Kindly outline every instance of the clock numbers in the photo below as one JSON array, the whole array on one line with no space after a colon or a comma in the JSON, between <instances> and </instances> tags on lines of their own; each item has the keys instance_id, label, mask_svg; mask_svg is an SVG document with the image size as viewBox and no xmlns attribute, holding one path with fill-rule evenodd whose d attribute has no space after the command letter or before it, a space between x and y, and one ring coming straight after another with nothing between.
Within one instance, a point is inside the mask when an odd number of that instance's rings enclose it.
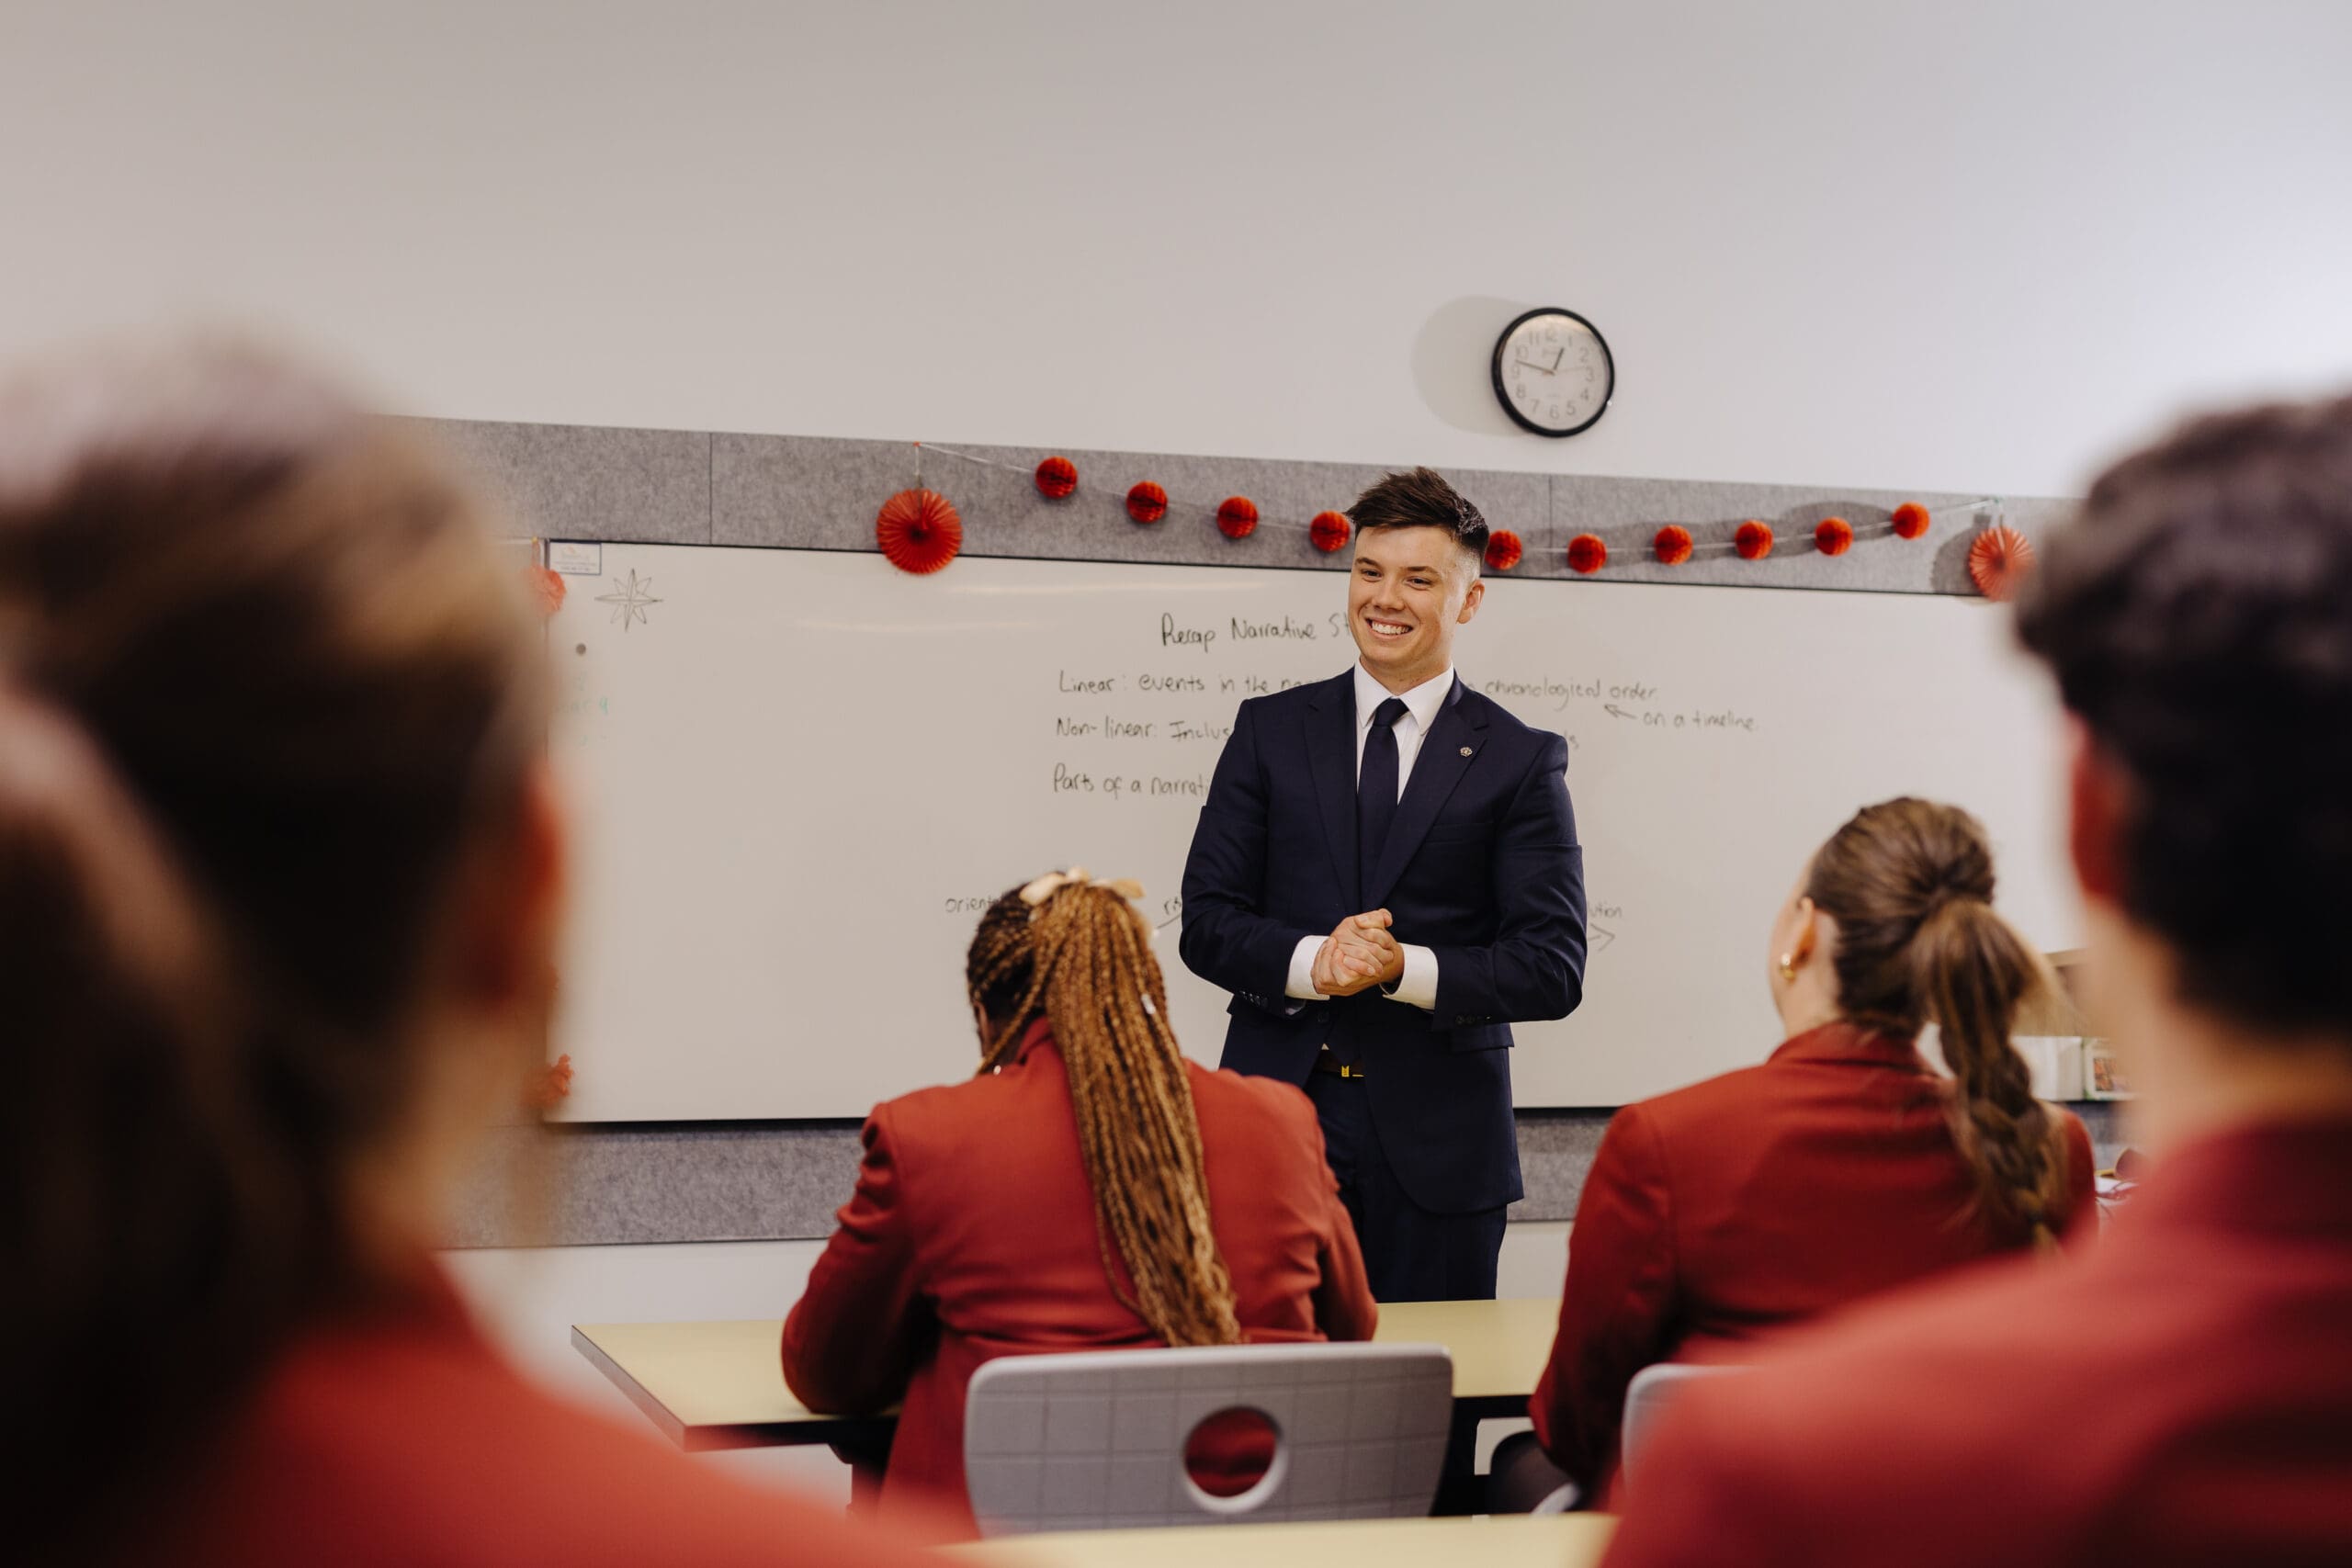
<instances>
[{"instance_id":1,"label":"clock numbers","mask_svg":"<svg viewBox=\"0 0 2352 1568\"><path fill-rule=\"evenodd\" d=\"M1494 389L1513 419L1526 428L1548 435L1570 435L1592 424L1607 408L1613 389L1613 368L1606 344L1591 325L1572 312L1561 310L1531 310L1511 324L1496 345L1493 368Z\"/></svg>"}]
</instances>

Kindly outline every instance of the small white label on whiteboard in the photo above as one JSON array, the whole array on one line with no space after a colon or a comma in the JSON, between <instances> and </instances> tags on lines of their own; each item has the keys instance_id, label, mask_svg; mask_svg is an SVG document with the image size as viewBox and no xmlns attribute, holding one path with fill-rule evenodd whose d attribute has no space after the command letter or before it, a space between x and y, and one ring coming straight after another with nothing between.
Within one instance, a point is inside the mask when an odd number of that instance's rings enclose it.
<instances>
[{"instance_id":1,"label":"small white label on whiteboard","mask_svg":"<svg viewBox=\"0 0 2352 1568\"><path fill-rule=\"evenodd\" d=\"M601 576L601 543L592 542L551 541L548 546L548 563L551 570L561 575Z\"/></svg>"}]
</instances>

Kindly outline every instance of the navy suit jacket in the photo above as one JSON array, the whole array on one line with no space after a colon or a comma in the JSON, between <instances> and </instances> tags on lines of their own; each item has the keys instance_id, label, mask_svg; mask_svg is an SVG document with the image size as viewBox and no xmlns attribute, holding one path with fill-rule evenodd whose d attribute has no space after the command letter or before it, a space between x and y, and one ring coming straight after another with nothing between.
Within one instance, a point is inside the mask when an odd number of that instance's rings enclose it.
<instances>
[{"instance_id":1,"label":"navy suit jacket","mask_svg":"<svg viewBox=\"0 0 2352 1568\"><path fill-rule=\"evenodd\" d=\"M1563 1018L1579 1003L1587 945L1581 860L1566 780L1566 741L1532 728L1456 679L1420 747L1371 885L1358 886L1355 702L1351 670L1336 679L1244 701L1217 767L1186 863L1180 950L1189 969L1233 993L1223 1066L1301 1085L1325 1043L1347 1046L1364 1067L1374 1122L1392 1170L1414 1202L1433 1213L1471 1213L1521 1197L1509 1069L1511 1021ZM1433 949L1440 975L1433 1013L1366 991L1304 1003L1284 997L1292 954L1303 935L1326 936L1347 916L1385 907L1396 939Z\"/></svg>"}]
</instances>

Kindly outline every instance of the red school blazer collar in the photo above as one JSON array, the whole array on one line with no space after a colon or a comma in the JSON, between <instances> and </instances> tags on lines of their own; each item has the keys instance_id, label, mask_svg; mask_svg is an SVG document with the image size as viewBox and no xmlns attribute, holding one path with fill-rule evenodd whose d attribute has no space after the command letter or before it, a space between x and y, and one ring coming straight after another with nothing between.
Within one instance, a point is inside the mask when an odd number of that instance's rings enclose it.
<instances>
[{"instance_id":1,"label":"red school blazer collar","mask_svg":"<svg viewBox=\"0 0 2352 1568\"><path fill-rule=\"evenodd\" d=\"M1866 1025L1840 1019L1788 1038L1767 1058L1770 1065L1777 1066L1804 1062L1844 1062L1926 1073L1931 1069L1918 1053L1915 1041L1904 1040Z\"/></svg>"},{"instance_id":2,"label":"red school blazer collar","mask_svg":"<svg viewBox=\"0 0 2352 1568\"><path fill-rule=\"evenodd\" d=\"M1030 1023L1021 1037L1007 1066L1017 1066L1025 1062L1033 1052L1041 1047L1054 1047L1056 1043L1049 1019L1041 1016Z\"/></svg>"}]
</instances>

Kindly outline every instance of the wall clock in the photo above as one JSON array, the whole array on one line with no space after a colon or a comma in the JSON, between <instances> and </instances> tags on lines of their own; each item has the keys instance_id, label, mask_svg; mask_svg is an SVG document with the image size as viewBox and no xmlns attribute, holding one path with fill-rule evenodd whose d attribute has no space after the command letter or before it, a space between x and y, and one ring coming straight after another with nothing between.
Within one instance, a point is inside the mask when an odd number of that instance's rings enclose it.
<instances>
[{"instance_id":1,"label":"wall clock","mask_svg":"<svg viewBox=\"0 0 2352 1568\"><path fill-rule=\"evenodd\" d=\"M1566 437L1589 428L1606 411L1613 392L1613 359L1604 338L1589 321L1573 311L1549 307L1528 310L1510 322L1495 344L1492 366L1493 388L1507 414L1522 428L1544 436Z\"/></svg>"}]
</instances>

